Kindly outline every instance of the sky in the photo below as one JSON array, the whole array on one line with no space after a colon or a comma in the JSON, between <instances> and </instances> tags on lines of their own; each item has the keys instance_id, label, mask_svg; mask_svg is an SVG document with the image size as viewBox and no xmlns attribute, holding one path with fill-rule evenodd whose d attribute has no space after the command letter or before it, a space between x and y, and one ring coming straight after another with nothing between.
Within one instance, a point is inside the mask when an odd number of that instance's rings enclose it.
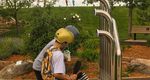
<instances>
[{"instance_id":1,"label":"sky","mask_svg":"<svg viewBox=\"0 0 150 80\"><path fill-rule=\"evenodd\" d=\"M75 6L87 6L87 2L85 1L84 3L84 0L74 0ZM54 6L66 6L66 4L65 0L58 0ZM68 6L73 6L73 0L68 0ZM93 4L96 6L100 5L99 4L99 2ZM92 6L92 4L89 4L89 6Z\"/></svg>"},{"instance_id":2,"label":"sky","mask_svg":"<svg viewBox=\"0 0 150 80\"><path fill-rule=\"evenodd\" d=\"M83 1L85 0L74 0L75 7L76 6L87 6L87 2L85 1L87 0ZM59 6L64 7L66 7L66 0L57 0L55 4L53 5L57 7ZM68 2L68 7L73 6L73 0L67 0ZM99 2L95 2L97 3L89 4L88 5L89 6L94 6L92 5L99 6ZM33 4L33 6L37 4L36 0ZM43 5L42 1L41 3L39 3L40 6L44 6Z\"/></svg>"},{"instance_id":3,"label":"sky","mask_svg":"<svg viewBox=\"0 0 150 80\"><path fill-rule=\"evenodd\" d=\"M67 0L68 2L68 6L67 7L69 7L73 6L73 1L74 1L75 6L87 6L87 4L86 0L71 0ZM60 7L58 6L62 7L66 7L66 2L66 0L57 0L55 4L53 5L56 7ZM88 6L94 6L92 5L99 6L100 2L99 1L97 2L92 4L88 4ZM118 3L120 4L117 3L113 6L120 6L121 4L121 6L126 4L122 2ZM33 4L31 5L33 6L37 5L37 0L35 0ZM43 2L40 2L39 5L42 6L43 6ZM0 0L0 3L3 3L3 0ZM39 0L42 1L44 0ZM49 0L49 1L50 1L51 0Z\"/></svg>"},{"instance_id":4,"label":"sky","mask_svg":"<svg viewBox=\"0 0 150 80\"><path fill-rule=\"evenodd\" d=\"M73 6L73 1L74 1L75 6L87 6L87 4L86 0L71 0L67 0L68 2L68 6L67 7L69 7ZM53 5L56 7L60 6L61 7L66 7L66 2L66 0L57 0L55 4ZM94 6L92 5L99 6L100 2L99 1L97 2L92 4L88 4L88 6ZM114 6L121 6L126 4L122 2L114 4ZM36 5L37 4L36 0L33 5ZM40 6L43 6L43 3L40 3Z\"/></svg>"}]
</instances>

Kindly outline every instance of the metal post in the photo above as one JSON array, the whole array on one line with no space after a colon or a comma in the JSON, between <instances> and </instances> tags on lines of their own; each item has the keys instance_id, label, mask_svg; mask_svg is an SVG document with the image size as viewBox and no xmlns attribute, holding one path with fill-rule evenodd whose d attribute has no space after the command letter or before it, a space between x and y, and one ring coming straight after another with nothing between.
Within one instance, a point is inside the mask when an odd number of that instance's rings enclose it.
<instances>
[{"instance_id":1,"label":"metal post","mask_svg":"<svg viewBox=\"0 0 150 80\"><path fill-rule=\"evenodd\" d=\"M108 40L106 36L101 36L100 39L101 37L100 44L101 42L100 47L102 48L100 54L100 62L99 60L100 64L100 79L103 80L114 80L114 74L111 73L115 71L113 71L115 67L114 66L114 61L112 56L114 56L113 51L113 42ZM108 0L100 0L101 2L101 4L100 5L102 10L96 10L95 9L96 13L101 14L99 15L100 17L101 22L100 25L101 23L100 29L106 31L111 32L109 33L113 33L112 24L111 18L109 15L109 18L107 18L110 12L110 5ZM105 15L106 14L108 15ZM109 19L111 20L108 20Z\"/></svg>"},{"instance_id":2,"label":"metal post","mask_svg":"<svg viewBox=\"0 0 150 80\"><path fill-rule=\"evenodd\" d=\"M112 18L110 14L111 8L108 0L100 0L101 3L100 4L101 7L99 8L102 10L99 10L95 9L95 14L99 16L100 16L100 30L97 30L98 35L100 38L100 59L99 63L100 69L100 76L99 74L100 80L121 80L121 54L119 41L116 27L116 23L114 19ZM119 70L116 70L117 69Z\"/></svg>"},{"instance_id":3,"label":"metal post","mask_svg":"<svg viewBox=\"0 0 150 80\"><path fill-rule=\"evenodd\" d=\"M121 69L122 71L121 66L121 59L122 55L121 55L120 42L119 41L117 28L115 19L112 19L113 23L114 33L113 32L115 43L115 48L116 52L115 50L116 54L116 61L117 59L116 64L116 68L117 70L116 73L117 71L116 76L117 80L121 80Z\"/></svg>"}]
</instances>

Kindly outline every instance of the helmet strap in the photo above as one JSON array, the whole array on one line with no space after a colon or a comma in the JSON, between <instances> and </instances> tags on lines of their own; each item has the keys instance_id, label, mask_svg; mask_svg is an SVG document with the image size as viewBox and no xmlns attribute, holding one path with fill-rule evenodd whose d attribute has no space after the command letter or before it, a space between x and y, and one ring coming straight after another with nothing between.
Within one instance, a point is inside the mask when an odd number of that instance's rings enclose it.
<instances>
[{"instance_id":1,"label":"helmet strap","mask_svg":"<svg viewBox=\"0 0 150 80\"><path fill-rule=\"evenodd\" d=\"M56 40L54 44L55 49L56 48L60 48L58 49L64 50L67 46L68 48L68 43L66 42L61 43Z\"/></svg>"},{"instance_id":2,"label":"helmet strap","mask_svg":"<svg viewBox=\"0 0 150 80\"><path fill-rule=\"evenodd\" d=\"M54 44L54 48L61 49L61 45L62 47L61 43L60 43L56 40Z\"/></svg>"}]
</instances>

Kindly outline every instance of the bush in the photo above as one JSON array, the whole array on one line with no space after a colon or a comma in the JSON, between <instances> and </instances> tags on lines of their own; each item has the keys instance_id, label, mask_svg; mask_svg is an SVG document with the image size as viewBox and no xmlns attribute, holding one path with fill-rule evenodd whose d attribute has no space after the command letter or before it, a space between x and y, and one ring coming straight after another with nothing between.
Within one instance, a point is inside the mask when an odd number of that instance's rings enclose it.
<instances>
[{"instance_id":1,"label":"bush","mask_svg":"<svg viewBox=\"0 0 150 80\"><path fill-rule=\"evenodd\" d=\"M95 50L97 47L98 49L99 43L99 39L87 39L83 42L83 46L86 48L89 48Z\"/></svg>"},{"instance_id":2,"label":"bush","mask_svg":"<svg viewBox=\"0 0 150 80\"><path fill-rule=\"evenodd\" d=\"M0 42L0 46L1 44L0 49L0 59L2 59L6 58L15 53L16 54L22 53L24 45L23 40L19 38L3 38Z\"/></svg>"},{"instance_id":3,"label":"bush","mask_svg":"<svg viewBox=\"0 0 150 80\"><path fill-rule=\"evenodd\" d=\"M44 23L35 27L30 30L32 31L27 31L25 35L24 34L25 38L24 37L25 41L26 45L25 43L26 48L25 48L27 52L29 52L33 54L33 57L35 57L46 44L50 41L52 40L50 39L52 39L54 34L53 33L55 32L49 30L51 30L51 26L49 26L45 23L47 22L42 21L38 23L40 23L44 22Z\"/></svg>"},{"instance_id":4,"label":"bush","mask_svg":"<svg viewBox=\"0 0 150 80\"><path fill-rule=\"evenodd\" d=\"M77 57L78 56L85 59L89 61L96 61L98 59L98 55L99 51L98 52L99 44L99 39L91 39L90 40L89 35L84 36L86 35L83 36L83 42L82 40L80 48L82 49L78 49L77 53Z\"/></svg>"},{"instance_id":5,"label":"bush","mask_svg":"<svg viewBox=\"0 0 150 80\"><path fill-rule=\"evenodd\" d=\"M78 26L77 21L73 21L75 20L70 18L67 18L65 21L63 17L61 18L56 18L58 17L52 18L51 18L49 14L51 13L47 12L46 8L41 9L36 8L35 10L33 9L33 13L30 15L32 15L32 20L30 20L31 22L27 25L26 26L26 31L24 35L23 36L23 37L25 41L26 47L26 51L32 53L33 58L37 56L38 54L46 44L54 38L54 35L56 31L57 30L61 27L64 27L68 25L73 25ZM75 46L72 46L71 44L71 51L74 50ZM34 13L35 12L36 10L36 13ZM34 15L35 14L37 15Z\"/></svg>"},{"instance_id":6,"label":"bush","mask_svg":"<svg viewBox=\"0 0 150 80\"><path fill-rule=\"evenodd\" d=\"M85 50L78 52L77 55L82 58L87 60L88 61L96 61L98 58L98 52L95 50L89 49L85 49Z\"/></svg>"}]
</instances>

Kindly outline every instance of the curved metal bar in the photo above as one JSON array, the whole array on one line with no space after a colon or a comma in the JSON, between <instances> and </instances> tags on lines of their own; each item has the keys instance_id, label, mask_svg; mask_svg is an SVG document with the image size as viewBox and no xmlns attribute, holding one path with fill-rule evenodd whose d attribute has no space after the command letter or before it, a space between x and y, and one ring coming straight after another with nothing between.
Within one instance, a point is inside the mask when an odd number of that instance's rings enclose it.
<instances>
[{"instance_id":1,"label":"curved metal bar","mask_svg":"<svg viewBox=\"0 0 150 80\"><path fill-rule=\"evenodd\" d=\"M115 43L116 48L115 46L117 55L116 57L117 59L116 63L117 61L116 65L117 69L117 80L121 80L121 69L122 71L121 66L121 53L120 42L119 41L117 28L115 19L112 18L113 24L114 34L113 32Z\"/></svg>"},{"instance_id":2,"label":"curved metal bar","mask_svg":"<svg viewBox=\"0 0 150 80\"><path fill-rule=\"evenodd\" d=\"M108 8L108 12L110 12L111 8L110 4L108 0L100 0L100 3L101 1L104 5L107 10Z\"/></svg>"},{"instance_id":3,"label":"curved metal bar","mask_svg":"<svg viewBox=\"0 0 150 80\"><path fill-rule=\"evenodd\" d=\"M112 17L113 25L114 35L115 41L115 45L117 50L116 53L117 51L117 56L120 56L121 54L120 42L119 41L117 28L115 19L113 18Z\"/></svg>"},{"instance_id":4,"label":"curved metal bar","mask_svg":"<svg viewBox=\"0 0 150 80\"><path fill-rule=\"evenodd\" d=\"M106 31L100 30L97 29L97 36L104 35L105 36L110 40L114 41L114 39L110 33Z\"/></svg>"},{"instance_id":5,"label":"curved metal bar","mask_svg":"<svg viewBox=\"0 0 150 80\"><path fill-rule=\"evenodd\" d=\"M109 25L109 27L112 22L112 19L109 13L103 10L101 10L95 9L95 15L99 15L104 17L109 23L110 21Z\"/></svg>"}]
</instances>

